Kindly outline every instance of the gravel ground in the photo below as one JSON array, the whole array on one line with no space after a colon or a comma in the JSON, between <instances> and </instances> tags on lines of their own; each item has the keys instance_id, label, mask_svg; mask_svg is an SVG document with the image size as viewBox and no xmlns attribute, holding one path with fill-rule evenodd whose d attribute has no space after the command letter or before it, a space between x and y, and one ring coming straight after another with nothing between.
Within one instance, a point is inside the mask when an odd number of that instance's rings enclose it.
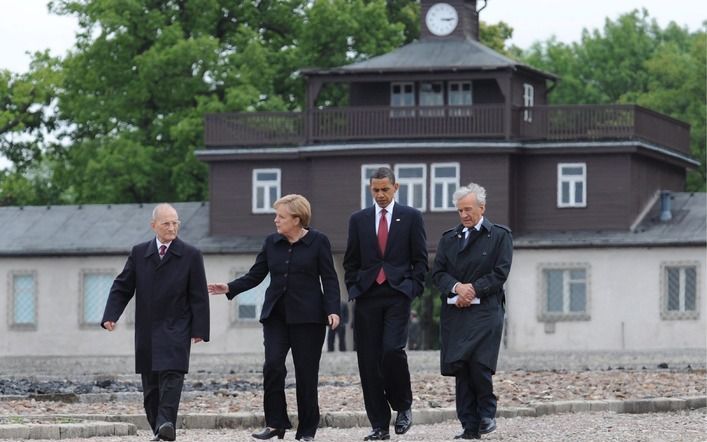
<instances>
[{"instance_id":1,"label":"gravel ground","mask_svg":"<svg viewBox=\"0 0 707 442\"><path fill-rule=\"evenodd\" d=\"M704 410L686 412L633 415L608 413L587 413L547 416L536 418L526 418L498 419L498 428L496 432L483 436L482 440L541 442L559 442L662 441L706 441L706 418ZM454 435L461 431L457 422L447 422L442 424L413 426L407 434L402 436L391 435L391 441L424 441L431 442L452 440ZM177 430L177 442L223 442L254 441L250 434L252 430ZM367 428L336 429L332 428L323 428L318 431L316 440L321 442L330 441L336 442L359 441L369 432ZM106 437L90 439L64 439L68 442L143 442L149 440L150 434L145 431L139 431L137 436L123 437ZM284 440L294 440L294 432L288 432Z\"/></svg>"},{"instance_id":2,"label":"gravel ground","mask_svg":"<svg viewBox=\"0 0 707 442\"><path fill-rule=\"evenodd\" d=\"M705 396L707 389L705 350L675 352L589 353L501 353L495 385L500 407L520 406L540 402L605 399L642 399L660 397ZM143 414L139 392L135 392L140 379L132 372L133 360L129 357L109 358L0 358L0 376L5 384L25 388L34 385L79 392L134 391L120 394L117 401L88 400L99 395L78 394L79 402L68 403L37 400L26 397L0 397L0 416L66 414ZM672 413L646 414L585 413L554 415L532 418L498 419L498 431L483 437L489 440L560 441L707 441L707 421L703 409ZM262 354L215 356L194 355L180 413L227 413L239 411L262 411ZM324 353L321 364L319 397L321 411L363 410L355 354L349 353ZM453 379L438 375L438 352L409 352L415 408L454 407ZM434 441L449 440L461 430L457 421L434 425L418 425L402 437L393 436L392 441ZM252 441L251 430L178 430L178 441ZM367 428L338 429L322 427L316 436L319 441L338 441L361 440L368 432ZM290 360L286 391L290 411L295 412L293 368ZM150 440L148 434L141 430L137 437L102 437L101 441L125 442ZM294 432L288 432L286 439L294 440Z\"/></svg>"}]
</instances>

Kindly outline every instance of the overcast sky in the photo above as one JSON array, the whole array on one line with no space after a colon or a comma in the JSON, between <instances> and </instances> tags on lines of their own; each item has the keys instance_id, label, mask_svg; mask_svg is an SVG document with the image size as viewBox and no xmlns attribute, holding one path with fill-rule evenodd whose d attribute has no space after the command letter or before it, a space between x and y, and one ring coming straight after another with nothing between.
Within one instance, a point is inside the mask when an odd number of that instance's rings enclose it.
<instances>
[{"instance_id":1,"label":"overcast sky","mask_svg":"<svg viewBox=\"0 0 707 442\"><path fill-rule=\"evenodd\" d=\"M483 21L490 23L504 21L514 28L514 35L510 42L524 49L539 40L543 41L555 35L559 41L568 42L576 41L580 38L582 29L602 29L606 17L616 19L619 15L637 8L644 8L664 27L668 22L673 21L694 31L700 28L707 17L707 10L703 1L689 0L597 0L582 1L575 0L489 0L480 16ZM29 62L27 51L32 52L49 48L54 55L62 55L73 45L77 22L75 18L50 15L47 10L47 0L0 0L0 68L18 72L27 71ZM483 0L478 0L478 7L483 6Z\"/></svg>"}]
</instances>

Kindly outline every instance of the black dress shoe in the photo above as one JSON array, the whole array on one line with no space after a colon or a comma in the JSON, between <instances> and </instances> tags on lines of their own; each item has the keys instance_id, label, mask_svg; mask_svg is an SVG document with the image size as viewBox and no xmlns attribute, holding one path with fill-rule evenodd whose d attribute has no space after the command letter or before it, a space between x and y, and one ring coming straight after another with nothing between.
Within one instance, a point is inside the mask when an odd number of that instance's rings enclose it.
<instances>
[{"instance_id":1,"label":"black dress shoe","mask_svg":"<svg viewBox=\"0 0 707 442\"><path fill-rule=\"evenodd\" d=\"M479 433L471 430L464 430L463 432L455 436L454 439L462 439L466 440L477 439L481 439L481 437Z\"/></svg>"},{"instance_id":2,"label":"black dress shoe","mask_svg":"<svg viewBox=\"0 0 707 442\"><path fill-rule=\"evenodd\" d=\"M265 427L261 432L252 433L252 437L257 439L264 440L270 439L276 436L280 439L284 439L285 429L278 429L269 427Z\"/></svg>"},{"instance_id":3,"label":"black dress shoe","mask_svg":"<svg viewBox=\"0 0 707 442\"><path fill-rule=\"evenodd\" d=\"M388 430L386 428L386 430L379 428L374 428L371 432L371 433L364 437L364 441L377 440L386 440L390 439L390 435Z\"/></svg>"},{"instance_id":4,"label":"black dress shoe","mask_svg":"<svg viewBox=\"0 0 707 442\"><path fill-rule=\"evenodd\" d=\"M482 434L487 434L493 432L496 428L496 422L495 418L481 418L481 422L479 428L479 433Z\"/></svg>"},{"instance_id":5,"label":"black dress shoe","mask_svg":"<svg viewBox=\"0 0 707 442\"><path fill-rule=\"evenodd\" d=\"M403 434L407 432L410 428L412 424L412 415L411 408L407 410L398 412L395 423L395 434Z\"/></svg>"},{"instance_id":6,"label":"black dress shoe","mask_svg":"<svg viewBox=\"0 0 707 442\"><path fill-rule=\"evenodd\" d=\"M314 441L314 437L312 436L305 436L300 439L300 440L305 441Z\"/></svg>"},{"instance_id":7,"label":"black dress shoe","mask_svg":"<svg viewBox=\"0 0 707 442\"><path fill-rule=\"evenodd\" d=\"M175 426L170 422L164 422L158 429L156 434L157 440L175 441L176 437Z\"/></svg>"}]
</instances>

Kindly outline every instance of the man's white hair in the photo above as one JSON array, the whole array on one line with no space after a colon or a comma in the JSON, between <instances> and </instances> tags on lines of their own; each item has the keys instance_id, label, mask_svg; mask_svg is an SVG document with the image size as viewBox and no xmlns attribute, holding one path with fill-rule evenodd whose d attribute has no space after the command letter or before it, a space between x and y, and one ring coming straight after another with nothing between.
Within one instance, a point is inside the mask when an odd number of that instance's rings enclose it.
<instances>
[{"instance_id":1,"label":"man's white hair","mask_svg":"<svg viewBox=\"0 0 707 442\"><path fill-rule=\"evenodd\" d=\"M464 198L470 194L475 194L477 201L480 205L485 206L486 200L486 192L485 188L477 184L472 182L465 186L461 187L456 191L454 193L452 198L455 206L459 200Z\"/></svg>"},{"instance_id":2,"label":"man's white hair","mask_svg":"<svg viewBox=\"0 0 707 442\"><path fill-rule=\"evenodd\" d=\"M152 212L152 219L153 221L157 219L157 216L159 212L165 209L169 208L176 211L172 205L168 203L160 203L155 206Z\"/></svg>"}]
</instances>

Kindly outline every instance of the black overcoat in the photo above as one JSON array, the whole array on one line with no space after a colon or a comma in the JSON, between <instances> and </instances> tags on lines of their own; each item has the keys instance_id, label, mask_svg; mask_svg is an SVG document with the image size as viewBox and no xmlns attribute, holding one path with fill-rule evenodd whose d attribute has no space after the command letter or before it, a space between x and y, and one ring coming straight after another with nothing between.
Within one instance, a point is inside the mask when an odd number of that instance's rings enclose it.
<instances>
[{"instance_id":1,"label":"black overcoat","mask_svg":"<svg viewBox=\"0 0 707 442\"><path fill-rule=\"evenodd\" d=\"M171 243L163 259L159 258L155 238L149 241L134 246L121 273L117 276L111 288L101 325L106 321L118 321L130 299L135 295L135 353L136 373L148 373L152 371L174 370L188 372L191 337L200 337L205 341L209 341L209 299L202 255L199 250L177 238Z\"/></svg>"},{"instance_id":2,"label":"black overcoat","mask_svg":"<svg viewBox=\"0 0 707 442\"><path fill-rule=\"evenodd\" d=\"M495 373L502 334L505 296L503 286L510 271L513 249L511 232L507 227L494 224L484 217L479 233L470 237L468 244L462 249L462 224L445 232L439 242L432 272L433 281L443 295L440 319L441 343L441 374L454 376L461 362L468 361L478 362L488 367ZM446 297L453 296L450 291L457 282L466 283L471 282L481 303L462 308L446 303Z\"/></svg>"}]
</instances>

